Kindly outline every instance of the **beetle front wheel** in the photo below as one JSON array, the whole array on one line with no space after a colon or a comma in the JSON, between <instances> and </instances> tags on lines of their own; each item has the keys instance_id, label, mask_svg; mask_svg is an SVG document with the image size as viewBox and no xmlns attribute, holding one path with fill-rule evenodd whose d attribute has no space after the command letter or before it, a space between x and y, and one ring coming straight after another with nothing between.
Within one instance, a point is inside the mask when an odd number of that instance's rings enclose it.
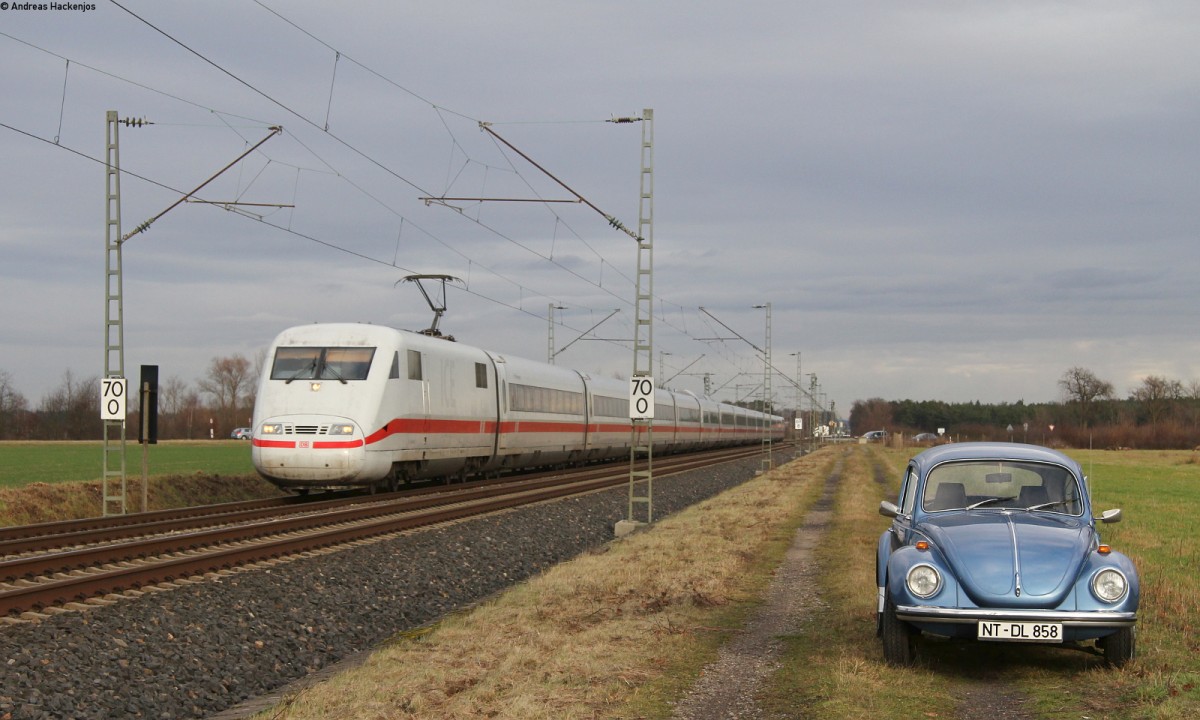
<instances>
[{"instance_id":1,"label":"beetle front wheel","mask_svg":"<svg viewBox=\"0 0 1200 720\"><path fill-rule=\"evenodd\" d=\"M1134 657L1136 641L1134 627L1125 627L1112 634L1102 638L1098 642L1103 651L1106 660L1112 667L1121 667Z\"/></svg>"},{"instance_id":2,"label":"beetle front wheel","mask_svg":"<svg viewBox=\"0 0 1200 720\"><path fill-rule=\"evenodd\" d=\"M899 666L907 666L912 664L914 659L914 629L907 623L898 619L892 602L889 597L886 601L881 620L884 657L888 664Z\"/></svg>"}]
</instances>

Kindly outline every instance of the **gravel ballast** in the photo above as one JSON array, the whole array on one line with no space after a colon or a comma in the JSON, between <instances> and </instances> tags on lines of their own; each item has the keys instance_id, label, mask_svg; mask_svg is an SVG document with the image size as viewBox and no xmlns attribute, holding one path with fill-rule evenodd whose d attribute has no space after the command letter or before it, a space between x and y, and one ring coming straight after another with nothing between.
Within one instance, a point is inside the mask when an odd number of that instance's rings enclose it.
<instances>
[{"instance_id":1,"label":"gravel ballast","mask_svg":"<svg viewBox=\"0 0 1200 720\"><path fill-rule=\"evenodd\" d=\"M0 718L204 718L375 646L395 633L426 624L613 539L613 525L627 515L628 491L624 488L517 509L487 518L459 522L359 547L236 574L87 611L56 615L42 622L0 628ZM654 480L655 518L670 514L752 478L762 462L757 458Z\"/></svg>"}]
</instances>

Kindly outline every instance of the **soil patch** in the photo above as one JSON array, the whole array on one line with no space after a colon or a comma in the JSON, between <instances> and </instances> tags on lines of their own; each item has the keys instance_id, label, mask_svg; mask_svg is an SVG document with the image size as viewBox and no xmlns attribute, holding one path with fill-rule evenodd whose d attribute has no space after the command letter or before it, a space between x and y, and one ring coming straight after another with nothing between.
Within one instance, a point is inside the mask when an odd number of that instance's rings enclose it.
<instances>
[{"instance_id":1,"label":"soil patch","mask_svg":"<svg viewBox=\"0 0 1200 720\"><path fill-rule=\"evenodd\" d=\"M102 514L101 501L102 492L99 482L71 482L51 484L36 482L16 488L0 488L0 526L23 525L96 517ZM230 476L195 474L152 477L147 492L150 510L156 510L249 500L280 495L280 491L256 475ZM141 489L140 478L127 481L128 512L141 511Z\"/></svg>"}]
</instances>

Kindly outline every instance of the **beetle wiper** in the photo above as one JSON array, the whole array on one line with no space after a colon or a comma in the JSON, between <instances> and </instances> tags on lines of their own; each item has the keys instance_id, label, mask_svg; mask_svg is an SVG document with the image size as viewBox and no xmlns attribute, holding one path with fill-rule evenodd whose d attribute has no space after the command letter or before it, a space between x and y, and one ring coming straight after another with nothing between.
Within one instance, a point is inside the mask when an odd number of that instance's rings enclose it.
<instances>
[{"instance_id":1,"label":"beetle wiper","mask_svg":"<svg viewBox=\"0 0 1200 720\"><path fill-rule=\"evenodd\" d=\"M1066 505L1066 500L1059 500L1057 501L1052 501L1031 506L1027 507L1027 511L1039 510L1057 505Z\"/></svg>"},{"instance_id":2,"label":"beetle wiper","mask_svg":"<svg viewBox=\"0 0 1200 720\"><path fill-rule=\"evenodd\" d=\"M986 504L1003 500L1015 500L1015 497L989 497L971 504L964 509L968 510L972 510Z\"/></svg>"}]
</instances>

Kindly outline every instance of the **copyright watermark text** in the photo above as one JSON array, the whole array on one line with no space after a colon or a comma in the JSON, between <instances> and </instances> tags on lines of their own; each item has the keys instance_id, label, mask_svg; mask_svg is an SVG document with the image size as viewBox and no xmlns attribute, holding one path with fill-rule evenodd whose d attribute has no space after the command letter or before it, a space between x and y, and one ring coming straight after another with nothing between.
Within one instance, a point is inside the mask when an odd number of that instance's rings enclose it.
<instances>
[{"instance_id":1,"label":"copyright watermark text","mask_svg":"<svg viewBox=\"0 0 1200 720\"><path fill-rule=\"evenodd\" d=\"M90 2L42 2L0 1L0 11L26 11L87 12L96 10L97 4Z\"/></svg>"}]
</instances>

